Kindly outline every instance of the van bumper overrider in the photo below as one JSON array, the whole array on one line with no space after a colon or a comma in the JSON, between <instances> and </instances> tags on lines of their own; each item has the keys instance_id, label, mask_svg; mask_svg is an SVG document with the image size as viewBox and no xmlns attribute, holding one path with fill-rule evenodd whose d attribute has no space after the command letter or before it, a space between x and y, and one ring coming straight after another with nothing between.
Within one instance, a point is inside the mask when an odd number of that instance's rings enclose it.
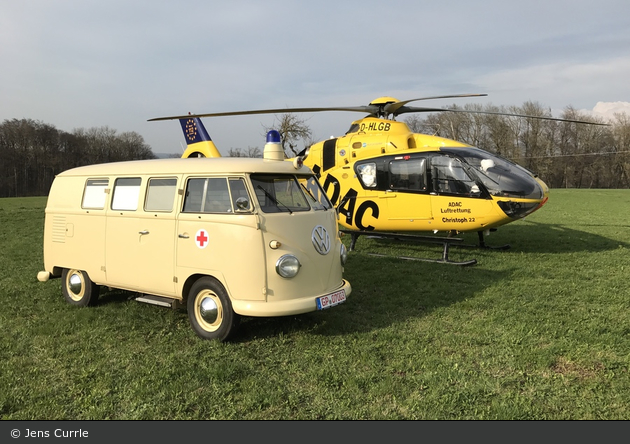
<instances>
[{"instance_id":1,"label":"van bumper overrider","mask_svg":"<svg viewBox=\"0 0 630 444\"><path fill-rule=\"evenodd\" d=\"M243 316L262 317L271 317L278 316L293 315L316 311L317 307L316 299L344 289L346 297L351 293L352 289L350 283L343 278L341 286L328 293L296 299L273 301L273 296L269 297L267 301L231 300L233 311Z\"/></svg>"}]
</instances>

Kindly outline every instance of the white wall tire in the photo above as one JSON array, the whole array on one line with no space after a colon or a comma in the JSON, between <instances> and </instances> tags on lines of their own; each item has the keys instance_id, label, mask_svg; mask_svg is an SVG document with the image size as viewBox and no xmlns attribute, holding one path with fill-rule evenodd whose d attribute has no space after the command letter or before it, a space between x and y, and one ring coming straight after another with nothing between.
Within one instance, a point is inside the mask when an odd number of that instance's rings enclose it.
<instances>
[{"instance_id":1,"label":"white wall tire","mask_svg":"<svg viewBox=\"0 0 630 444\"><path fill-rule=\"evenodd\" d=\"M204 339L217 339L221 341L227 340L236 330L240 322L240 316L234 312L227 292L223 286L215 279L209 277L205 277L200 279L192 286L188 296L187 307L188 314L191 326L197 335Z\"/></svg>"},{"instance_id":2,"label":"white wall tire","mask_svg":"<svg viewBox=\"0 0 630 444\"><path fill-rule=\"evenodd\" d=\"M63 269L62 274L62 292L67 302L72 305L79 306L90 306L95 304L98 298L100 290L100 287L91 280L85 271L74 269Z\"/></svg>"}]
</instances>

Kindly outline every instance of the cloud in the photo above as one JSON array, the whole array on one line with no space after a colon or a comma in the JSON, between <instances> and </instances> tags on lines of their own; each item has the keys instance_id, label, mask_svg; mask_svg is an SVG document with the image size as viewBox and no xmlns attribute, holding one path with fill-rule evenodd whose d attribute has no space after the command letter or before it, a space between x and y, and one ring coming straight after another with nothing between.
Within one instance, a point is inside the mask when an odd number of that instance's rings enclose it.
<instances>
[{"instance_id":1,"label":"cloud","mask_svg":"<svg viewBox=\"0 0 630 444\"><path fill-rule=\"evenodd\" d=\"M602 117L606 119L613 119L616 114L626 114L630 115L630 102L617 101L615 102L601 102L601 101L596 104L591 113L596 116Z\"/></svg>"},{"instance_id":2,"label":"cloud","mask_svg":"<svg viewBox=\"0 0 630 444\"><path fill-rule=\"evenodd\" d=\"M557 63L539 64L511 69L505 68L479 75L473 80L485 91L489 91L494 101L498 100L504 104L518 104L528 100L538 101L555 109L571 106L586 109L600 101L609 103L610 99L625 98L628 93L627 73L630 68L630 57L620 56L592 62L570 61L562 61Z\"/></svg>"}]
</instances>

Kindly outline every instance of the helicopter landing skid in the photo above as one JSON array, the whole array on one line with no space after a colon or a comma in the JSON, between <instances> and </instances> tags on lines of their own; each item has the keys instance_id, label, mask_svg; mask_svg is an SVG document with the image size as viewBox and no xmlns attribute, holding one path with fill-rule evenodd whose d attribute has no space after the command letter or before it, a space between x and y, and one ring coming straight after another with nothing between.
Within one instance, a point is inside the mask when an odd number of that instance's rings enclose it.
<instances>
[{"instance_id":1,"label":"helicopter landing skid","mask_svg":"<svg viewBox=\"0 0 630 444\"><path fill-rule=\"evenodd\" d=\"M479 244L479 248L487 249L491 249L506 250L510 248L510 244L506 244L501 246L489 246L485 244L484 235L482 231L478 231Z\"/></svg>"},{"instance_id":2,"label":"helicopter landing skid","mask_svg":"<svg viewBox=\"0 0 630 444\"><path fill-rule=\"evenodd\" d=\"M463 248L475 248L479 249L498 250L507 250L512 247L508 244L497 246L486 245L484 238L484 233L481 231L477 231L478 235L479 243L478 245L462 244L456 246Z\"/></svg>"},{"instance_id":3,"label":"helicopter landing skid","mask_svg":"<svg viewBox=\"0 0 630 444\"><path fill-rule=\"evenodd\" d=\"M389 239L399 241L407 241L443 244L442 259L418 258L401 256L397 256L398 259L421 261L447 264L464 266L473 265L477 263L476 259L464 261L454 261L449 258L449 247L453 244L461 243L464 239L451 237L441 237L390 233L363 231L342 230L340 231L351 235L350 251L354 251L358 237L362 235L366 235L375 238ZM384 257L388 257L387 255L371 253L369 254L373 256Z\"/></svg>"}]
</instances>

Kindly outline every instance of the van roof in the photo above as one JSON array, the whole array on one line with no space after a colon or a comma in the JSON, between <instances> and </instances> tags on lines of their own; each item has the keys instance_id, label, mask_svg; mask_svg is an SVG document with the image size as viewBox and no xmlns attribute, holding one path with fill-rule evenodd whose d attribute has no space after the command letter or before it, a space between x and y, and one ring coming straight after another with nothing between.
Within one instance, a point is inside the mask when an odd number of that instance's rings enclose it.
<instances>
[{"instance_id":1,"label":"van roof","mask_svg":"<svg viewBox=\"0 0 630 444\"><path fill-rule=\"evenodd\" d=\"M292 162L288 161L268 160L260 158L236 158L226 157L224 158L177 158L142 160L106 163L83 166L64 171L57 176L87 176L110 175L176 174L195 174L218 173L230 174L251 173L312 174L311 170L306 166L295 169Z\"/></svg>"}]
</instances>

